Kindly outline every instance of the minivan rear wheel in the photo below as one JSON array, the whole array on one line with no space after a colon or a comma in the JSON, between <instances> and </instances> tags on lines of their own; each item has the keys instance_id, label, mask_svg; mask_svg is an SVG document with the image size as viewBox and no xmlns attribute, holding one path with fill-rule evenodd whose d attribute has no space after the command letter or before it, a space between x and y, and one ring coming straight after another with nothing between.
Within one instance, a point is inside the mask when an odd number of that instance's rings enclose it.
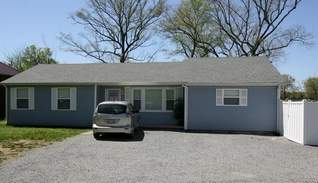
<instances>
[{"instance_id":1,"label":"minivan rear wheel","mask_svg":"<svg viewBox=\"0 0 318 183\"><path fill-rule=\"evenodd\" d=\"M129 133L130 138L134 138L135 134L135 130L134 128L130 134Z\"/></svg>"},{"instance_id":2,"label":"minivan rear wheel","mask_svg":"<svg viewBox=\"0 0 318 183\"><path fill-rule=\"evenodd\" d=\"M94 138L96 139L100 139L101 135L100 133L93 133Z\"/></svg>"}]
</instances>

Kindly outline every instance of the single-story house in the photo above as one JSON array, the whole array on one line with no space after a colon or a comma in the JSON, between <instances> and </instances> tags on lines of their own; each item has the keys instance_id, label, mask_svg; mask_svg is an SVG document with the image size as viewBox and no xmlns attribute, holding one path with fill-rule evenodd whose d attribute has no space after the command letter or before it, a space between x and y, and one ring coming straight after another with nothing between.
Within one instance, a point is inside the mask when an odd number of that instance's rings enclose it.
<instances>
[{"instance_id":1,"label":"single-story house","mask_svg":"<svg viewBox=\"0 0 318 183\"><path fill-rule=\"evenodd\" d=\"M8 93L7 98L9 102L7 106L8 110L7 117L8 124L15 125L50 126L83 127L90 127L92 123L92 116L95 106L102 101L125 100L130 102L140 109L140 119L141 125L149 126L154 125L172 125L177 123L173 111L173 106L176 99L184 99L184 128L195 130L220 130L243 131L268 131L272 132L277 130L277 107L279 99L279 87L283 79L277 70L266 57L244 57L242 58L203 58L189 59L182 62L127 63L107 64L66 64L38 65L2 82L6 86Z\"/></svg>"},{"instance_id":2,"label":"single-story house","mask_svg":"<svg viewBox=\"0 0 318 183\"><path fill-rule=\"evenodd\" d=\"M0 62L0 82L18 73L15 69L11 67L4 63ZM5 98L6 94L5 93L5 89L1 84L0 89L0 120L4 120L6 111L5 113L6 106L5 101L6 101Z\"/></svg>"}]
</instances>

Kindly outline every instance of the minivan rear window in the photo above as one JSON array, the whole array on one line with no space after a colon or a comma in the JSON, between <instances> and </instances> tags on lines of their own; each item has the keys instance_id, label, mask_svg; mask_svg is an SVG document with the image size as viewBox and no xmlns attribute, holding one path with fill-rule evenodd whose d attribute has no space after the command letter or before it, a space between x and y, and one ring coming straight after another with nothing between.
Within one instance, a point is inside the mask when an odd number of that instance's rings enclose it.
<instances>
[{"instance_id":1,"label":"minivan rear window","mask_svg":"<svg viewBox=\"0 0 318 183\"><path fill-rule=\"evenodd\" d=\"M116 104L102 104L98 106L97 114L98 113L107 114L119 114L126 113L126 105Z\"/></svg>"}]
</instances>

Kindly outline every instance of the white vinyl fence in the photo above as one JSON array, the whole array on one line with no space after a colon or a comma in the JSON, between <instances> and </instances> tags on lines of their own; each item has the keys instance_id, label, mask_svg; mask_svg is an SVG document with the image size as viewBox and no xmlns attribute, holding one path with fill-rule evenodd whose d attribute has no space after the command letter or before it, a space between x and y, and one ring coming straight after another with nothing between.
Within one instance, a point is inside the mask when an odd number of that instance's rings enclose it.
<instances>
[{"instance_id":1,"label":"white vinyl fence","mask_svg":"<svg viewBox=\"0 0 318 183\"><path fill-rule=\"evenodd\" d=\"M278 129L281 134L287 138L291 140L302 144L309 145L318 145L318 102L310 102L303 100L304 101L296 102L288 101L281 102L280 110L281 118L278 125Z\"/></svg>"}]
</instances>

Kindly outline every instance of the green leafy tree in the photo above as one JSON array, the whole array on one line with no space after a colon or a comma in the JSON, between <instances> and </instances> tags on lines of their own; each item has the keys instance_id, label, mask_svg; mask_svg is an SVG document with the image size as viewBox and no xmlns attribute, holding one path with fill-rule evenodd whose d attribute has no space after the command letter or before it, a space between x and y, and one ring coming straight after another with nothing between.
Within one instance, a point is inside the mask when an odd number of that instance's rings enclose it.
<instances>
[{"instance_id":1,"label":"green leafy tree","mask_svg":"<svg viewBox=\"0 0 318 183\"><path fill-rule=\"evenodd\" d=\"M318 99L318 78L316 77L311 77L306 80L304 84L306 97L309 99L317 101Z\"/></svg>"},{"instance_id":2,"label":"green leafy tree","mask_svg":"<svg viewBox=\"0 0 318 183\"><path fill-rule=\"evenodd\" d=\"M54 59L52 57L52 51L48 48L38 48L34 45L32 45L27 47L23 50L19 52L14 55L7 58L8 62L8 66L9 65L14 68L19 72L21 72L30 68L38 64L57 64L58 62Z\"/></svg>"},{"instance_id":3,"label":"green leafy tree","mask_svg":"<svg viewBox=\"0 0 318 183\"><path fill-rule=\"evenodd\" d=\"M217 49L218 44L222 38L221 33L214 25L215 25L214 21L210 13L212 9L211 3L207 0L184 0L177 9L171 9L165 13L164 19L161 22L161 28L164 36L166 37L176 44L176 49L172 54L182 54L189 58L196 57L205 57L212 53L215 56L219 56L219 53Z\"/></svg>"},{"instance_id":4,"label":"green leafy tree","mask_svg":"<svg viewBox=\"0 0 318 183\"><path fill-rule=\"evenodd\" d=\"M283 75L283 76L285 80L285 84L283 86L282 84L281 93L281 98L282 100L291 99L287 96L291 96L289 94L294 91L296 90L295 81L295 79L291 76L287 74Z\"/></svg>"},{"instance_id":5,"label":"green leafy tree","mask_svg":"<svg viewBox=\"0 0 318 183\"><path fill-rule=\"evenodd\" d=\"M290 91L292 92L287 92L286 97L286 99L294 101L300 101L304 99L306 99L305 92L301 91Z\"/></svg>"}]
</instances>

